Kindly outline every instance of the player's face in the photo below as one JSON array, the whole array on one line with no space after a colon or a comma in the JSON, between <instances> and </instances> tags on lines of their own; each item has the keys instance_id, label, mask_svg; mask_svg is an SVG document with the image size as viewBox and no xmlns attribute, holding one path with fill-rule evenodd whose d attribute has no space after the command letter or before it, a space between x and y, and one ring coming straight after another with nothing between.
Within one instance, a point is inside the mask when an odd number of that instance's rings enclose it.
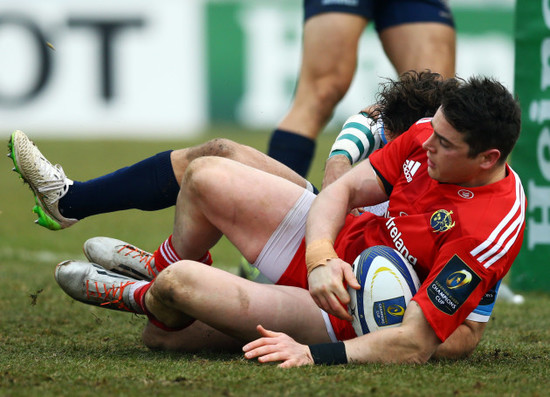
<instances>
[{"instance_id":1,"label":"player's face","mask_svg":"<svg viewBox=\"0 0 550 397\"><path fill-rule=\"evenodd\" d=\"M480 172L479 161L479 156L472 158L468 156L469 146L463 139L463 135L451 126L445 118L443 111L440 107L432 119L433 133L423 144L423 148L427 151L428 163L428 172L431 177L439 182L456 184L461 186L470 187L476 186L476 182Z\"/></svg>"}]
</instances>

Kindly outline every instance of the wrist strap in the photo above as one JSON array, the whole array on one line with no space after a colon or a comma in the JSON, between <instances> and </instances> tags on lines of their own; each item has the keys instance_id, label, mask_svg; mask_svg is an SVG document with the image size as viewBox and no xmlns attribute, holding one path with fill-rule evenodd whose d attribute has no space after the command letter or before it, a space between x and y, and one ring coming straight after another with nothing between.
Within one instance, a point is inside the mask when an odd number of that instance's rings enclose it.
<instances>
[{"instance_id":1,"label":"wrist strap","mask_svg":"<svg viewBox=\"0 0 550 397\"><path fill-rule=\"evenodd\" d=\"M327 260L331 259L338 258L333 246L333 242L329 239L320 239L312 242L306 246L306 259L307 275L309 276L312 270L319 266L323 266L326 265Z\"/></svg>"},{"instance_id":2,"label":"wrist strap","mask_svg":"<svg viewBox=\"0 0 550 397\"><path fill-rule=\"evenodd\" d=\"M311 345L308 346L314 361L314 364L319 365L330 365L347 364L348 362L345 345L344 342L339 342L335 343L327 343Z\"/></svg>"}]
</instances>

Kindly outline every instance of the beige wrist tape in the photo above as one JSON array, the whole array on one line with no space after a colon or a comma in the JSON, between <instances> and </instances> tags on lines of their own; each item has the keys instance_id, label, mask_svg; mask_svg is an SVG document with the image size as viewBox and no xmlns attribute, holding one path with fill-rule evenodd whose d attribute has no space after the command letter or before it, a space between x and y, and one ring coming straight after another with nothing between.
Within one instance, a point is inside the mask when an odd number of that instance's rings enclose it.
<instances>
[{"instance_id":1,"label":"beige wrist tape","mask_svg":"<svg viewBox=\"0 0 550 397\"><path fill-rule=\"evenodd\" d=\"M306 261L307 271L308 277L312 270L319 266L325 266L328 259L338 258L333 246L333 242L329 239L322 239L320 240L316 240L312 242L306 246Z\"/></svg>"}]
</instances>

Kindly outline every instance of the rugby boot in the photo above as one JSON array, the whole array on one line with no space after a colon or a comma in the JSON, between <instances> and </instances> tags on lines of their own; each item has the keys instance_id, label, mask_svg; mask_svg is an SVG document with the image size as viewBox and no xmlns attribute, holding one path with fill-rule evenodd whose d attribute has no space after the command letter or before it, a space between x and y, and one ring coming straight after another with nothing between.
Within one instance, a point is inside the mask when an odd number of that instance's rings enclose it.
<instances>
[{"instance_id":1,"label":"rugby boot","mask_svg":"<svg viewBox=\"0 0 550 397\"><path fill-rule=\"evenodd\" d=\"M109 309L143 314L143 311L135 301L130 287L136 283L142 284L146 282L133 279L107 270L97 264L85 262L67 260L57 265L55 272L55 279L64 292L74 299L87 304L104 307Z\"/></svg>"},{"instance_id":2,"label":"rugby boot","mask_svg":"<svg viewBox=\"0 0 550 397\"><path fill-rule=\"evenodd\" d=\"M106 237L94 237L85 242L83 248L84 253L90 262L97 263L106 269L135 279L151 281L156 277L159 272L155 266L155 262L152 254L123 241L117 239Z\"/></svg>"},{"instance_id":3,"label":"rugby boot","mask_svg":"<svg viewBox=\"0 0 550 397\"><path fill-rule=\"evenodd\" d=\"M9 151L8 156L12 159L14 166L13 170L17 172L23 180L29 185L33 192L35 200L35 204L33 211L39 216L35 223L51 230L60 230L71 226L77 222L77 219L69 218L64 217L60 212L58 206L59 201L67 192L73 181L66 177L62 167L59 165L52 165L44 156L36 146L22 131L16 130L11 136L8 146Z\"/></svg>"}]
</instances>

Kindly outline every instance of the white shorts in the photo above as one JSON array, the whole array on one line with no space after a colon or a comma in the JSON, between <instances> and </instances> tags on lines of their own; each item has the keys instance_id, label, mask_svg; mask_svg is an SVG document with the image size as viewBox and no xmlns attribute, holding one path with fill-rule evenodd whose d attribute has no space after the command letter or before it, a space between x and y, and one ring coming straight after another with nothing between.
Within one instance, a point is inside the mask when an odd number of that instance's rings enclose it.
<instances>
[{"instance_id":1,"label":"white shorts","mask_svg":"<svg viewBox=\"0 0 550 397\"><path fill-rule=\"evenodd\" d=\"M261 273L274 283L278 281L289 265L301 243L305 235L306 219L313 201L316 195L306 189L302 194L271 236L259 255L256 261L252 265L259 269Z\"/></svg>"},{"instance_id":2,"label":"white shorts","mask_svg":"<svg viewBox=\"0 0 550 397\"><path fill-rule=\"evenodd\" d=\"M262 250L253 266L259 269L261 273L274 283L278 281L285 271L296 253L305 235L305 231L306 221L309 210L316 195L308 190L304 190L304 192L297 201L274 232ZM323 316L328 334L333 342L337 342L336 337L327 313L319 308Z\"/></svg>"}]
</instances>

